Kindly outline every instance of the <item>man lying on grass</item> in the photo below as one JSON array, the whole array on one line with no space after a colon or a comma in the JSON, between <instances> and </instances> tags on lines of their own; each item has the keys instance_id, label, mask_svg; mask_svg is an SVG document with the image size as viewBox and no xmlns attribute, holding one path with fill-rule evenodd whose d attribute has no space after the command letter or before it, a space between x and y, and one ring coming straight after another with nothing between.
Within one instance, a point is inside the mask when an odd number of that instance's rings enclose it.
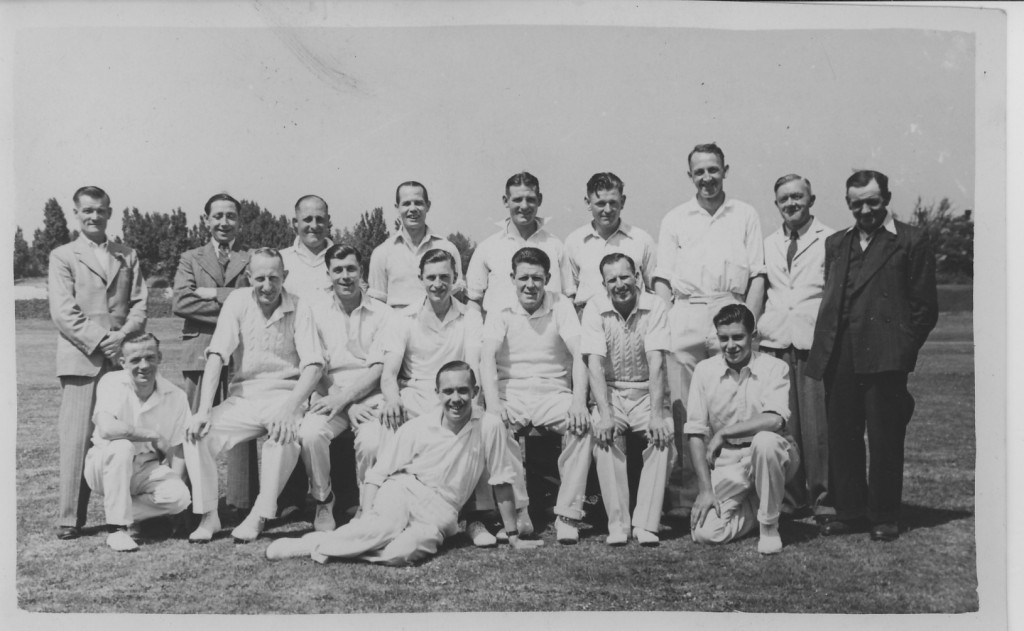
<instances>
[{"instance_id":1,"label":"man lying on grass","mask_svg":"<svg viewBox=\"0 0 1024 631\"><path fill-rule=\"evenodd\" d=\"M544 542L521 540L516 529L517 517L512 486L515 474L512 457L507 448L504 427L496 416L482 411L472 403L479 393L475 375L467 363L454 360L441 367L436 378L436 389L441 406L401 426L393 439L384 445L373 468L367 472L361 494L360 514L352 521L331 532L312 532L300 538L283 538L272 542L265 553L270 560L308 556L323 564L330 558L357 558L390 565L404 565L421 560L435 553L445 537L457 532L458 512L470 497L484 472L489 472L488 481L494 488L500 514L512 547L522 549L540 546Z\"/></svg>"},{"instance_id":2,"label":"man lying on grass","mask_svg":"<svg viewBox=\"0 0 1024 631\"><path fill-rule=\"evenodd\" d=\"M756 522L760 524L759 553L774 554L781 551L782 545L777 526L786 483L798 470L799 458L795 444L784 432L789 413L789 366L780 359L752 351L755 334L754 316L746 306L734 303L723 308L713 318L721 353L696 365L688 398L687 419L682 431L689 437L690 451L699 483L699 494L691 512L691 536L697 543L725 543L741 537L752 531Z\"/></svg>"}]
</instances>

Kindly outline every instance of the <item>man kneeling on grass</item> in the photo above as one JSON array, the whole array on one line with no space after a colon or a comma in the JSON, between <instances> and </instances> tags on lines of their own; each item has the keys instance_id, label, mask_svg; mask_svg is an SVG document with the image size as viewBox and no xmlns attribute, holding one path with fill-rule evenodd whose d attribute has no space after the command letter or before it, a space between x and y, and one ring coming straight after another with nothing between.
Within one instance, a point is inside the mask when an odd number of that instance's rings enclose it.
<instances>
[{"instance_id":1,"label":"man kneeling on grass","mask_svg":"<svg viewBox=\"0 0 1024 631\"><path fill-rule=\"evenodd\" d=\"M391 565L406 565L434 554L445 537L456 533L459 509L468 501L485 470L494 489L502 520L513 548L522 549L540 546L544 542L520 540L516 527L516 511L512 485L515 475L512 456L507 448L504 427L496 416L482 411L472 403L479 393L475 375L467 363L454 360L441 367L436 378L436 389L441 406L401 426L393 439L383 446L374 467L367 472L362 490L360 516L332 532L312 532L300 538L282 538L271 543L265 554L271 560L309 556L321 564L331 557L354 558Z\"/></svg>"},{"instance_id":2,"label":"man kneeling on grass","mask_svg":"<svg viewBox=\"0 0 1024 631\"><path fill-rule=\"evenodd\" d=\"M160 516L178 514L187 509L191 501L188 489L182 480L184 465L181 446L189 413L189 404L184 391L157 374L161 358L158 339L150 333L137 332L128 334L121 345L121 370L105 374L98 384L94 414L95 429L85 463L84 476L90 488L103 496L107 525L114 529L107 537L107 545L117 551L134 551L139 547L131 535L140 521Z\"/></svg>"},{"instance_id":3,"label":"man kneeling on grass","mask_svg":"<svg viewBox=\"0 0 1024 631\"><path fill-rule=\"evenodd\" d=\"M691 512L691 536L697 543L725 543L741 537L752 531L756 522L760 524L759 553L772 554L782 551L782 543L778 531L778 522L785 484L798 470L799 458L795 444L784 432L789 413L788 365L779 359L753 351L755 332L753 313L741 303L723 307L713 319L721 354L702 361L696 366L688 399L687 420L682 430L689 438L690 451L699 482L699 494Z\"/></svg>"}]
</instances>

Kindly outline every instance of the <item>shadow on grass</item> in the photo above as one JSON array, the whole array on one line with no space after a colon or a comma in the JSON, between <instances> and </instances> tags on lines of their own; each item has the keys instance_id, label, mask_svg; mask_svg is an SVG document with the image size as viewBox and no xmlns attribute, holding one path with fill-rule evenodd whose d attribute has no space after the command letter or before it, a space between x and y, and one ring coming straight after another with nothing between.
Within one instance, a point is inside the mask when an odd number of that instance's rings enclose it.
<instances>
[{"instance_id":1,"label":"shadow on grass","mask_svg":"<svg viewBox=\"0 0 1024 631\"><path fill-rule=\"evenodd\" d=\"M972 518L974 513L968 510L944 509L907 504L903 504L901 512L900 526L904 532L923 528L933 528L957 520Z\"/></svg>"}]
</instances>

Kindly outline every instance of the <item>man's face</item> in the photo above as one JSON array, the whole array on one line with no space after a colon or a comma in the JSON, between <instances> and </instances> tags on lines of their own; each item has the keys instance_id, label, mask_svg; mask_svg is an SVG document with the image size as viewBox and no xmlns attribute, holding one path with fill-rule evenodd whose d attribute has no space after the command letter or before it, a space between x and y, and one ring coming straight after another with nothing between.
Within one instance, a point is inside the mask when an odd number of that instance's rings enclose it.
<instances>
[{"instance_id":1,"label":"man's face","mask_svg":"<svg viewBox=\"0 0 1024 631\"><path fill-rule=\"evenodd\" d=\"M362 275L361 265L354 254L341 259L331 259L328 264L328 271L335 294L340 299L358 298L361 294L361 287L360 282Z\"/></svg>"},{"instance_id":2,"label":"man's face","mask_svg":"<svg viewBox=\"0 0 1024 631\"><path fill-rule=\"evenodd\" d=\"M742 323L732 323L727 325L717 326L716 331L720 349L729 366L737 370L747 365L751 356L753 345L753 336Z\"/></svg>"},{"instance_id":3,"label":"man's face","mask_svg":"<svg viewBox=\"0 0 1024 631\"><path fill-rule=\"evenodd\" d=\"M150 340L134 343L123 344L120 363L123 369L128 372L137 391L145 392L150 390L154 387L159 365L162 358L161 354L156 343Z\"/></svg>"},{"instance_id":4,"label":"man's face","mask_svg":"<svg viewBox=\"0 0 1024 631\"><path fill-rule=\"evenodd\" d=\"M407 232L417 232L426 226L426 216L430 208L430 204L426 199L425 191L421 187L408 185L400 188L398 192L398 201L396 205L402 224Z\"/></svg>"},{"instance_id":5,"label":"man's face","mask_svg":"<svg viewBox=\"0 0 1024 631\"><path fill-rule=\"evenodd\" d=\"M429 300L431 304L438 305L445 303L451 296L451 291L454 275L451 264L446 261L436 262L426 264L420 277Z\"/></svg>"},{"instance_id":6,"label":"man's face","mask_svg":"<svg viewBox=\"0 0 1024 631\"><path fill-rule=\"evenodd\" d=\"M226 200L221 200L211 203L210 212L204 219L207 227L218 244L229 244L237 236L239 224L239 213L234 203Z\"/></svg>"},{"instance_id":7,"label":"man's face","mask_svg":"<svg viewBox=\"0 0 1024 631\"><path fill-rule=\"evenodd\" d=\"M445 371L440 375L437 389L437 393L447 420L454 423L459 423L469 420L472 415L472 401L477 395L479 387L472 385L471 374L468 370Z\"/></svg>"},{"instance_id":8,"label":"man's face","mask_svg":"<svg viewBox=\"0 0 1024 631\"><path fill-rule=\"evenodd\" d=\"M538 210L542 202L542 195L531 187L521 185L510 187L507 195L502 198L509 212L511 220L517 227L530 227L535 220Z\"/></svg>"},{"instance_id":9,"label":"man's face","mask_svg":"<svg viewBox=\"0 0 1024 631\"><path fill-rule=\"evenodd\" d=\"M528 313L533 313L543 302L545 295L545 286L551 276L543 270L543 266L527 263L520 263L516 268L512 278L519 302Z\"/></svg>"},{"instance_id":10,"label":"man's face","mask_svg":"<svg viewBox=\"0 0 1024 631\"><path fill-rule=\"evenodd\" d=\"M294 230L304 245L312 251L317 252L324 247L329 235L331 225L327 209L323 202L315 198L304 199L299 205L292 222Z\"/></svg>"},{"instance_id":11,"label":"man's face","mask_svg":"<svg viewBox=\"0 0 1024 631\"><path fill-rule=\"evenodd\" d=\"M788 230L797 231L807 224L811 217L810 211L814 203L815 199L805 181L800 179L783 184L777 191L775 203Z\"/></svg>"},{"instance_id":12,"label":"man's face","mask_svg":"<svg viewBox=\"0 0 1024 631\"><path fill-rule=\"evenodd\" d=\"M82 234L94 240L102 241L105 237L107 224L111 216L111 210L109 206L109 201L104 198L96 198L85 195L81 195L74 209L75 215L79 221Z\"/></svg>"},{"instance_id":13,"label":"man's face","mask_svg":"<svg viewBox=\"0 0 1024 631\"><path fill-rule=\"evenodd\" d=\"M849 208L853 214L857 227L867 233L871 233L882 225L887 213L888 196L883 195L877 182L873 179L865 187L852 187L848 189L846 197Z\"/></svg>"},{"instance_id":14,"label":"man's face","mask_svg":"<svg viewBox=\"0 0 1024 631\"><path fill-rule=\"evenodd\" d=\"M278 257L259 254L251 257L248 270L249 283L255 290L257 300L261 306L275 308L280 300L284 282L287 275L282 262Z\"/></svg>"},{"instance_id":15,"label":"man's face","mask_svg":"<svg viewBox=\"0 0 1024 631\"><path fill-rule=\"evenodd\" d=\"M595 227L610 230L616 229L619 225L621 211L625 203L625 196L617 189L601 190L591 194L586 199Z\"/></svg>"},{"instance_id":16,"label":"man's face","mask_svg":"<svg viewBox=\"0 0 1024 631\"><path fill-rule=\"evenodd\" d=\"M694 153L690 160L690 169L688 173L697 190L698 197L705 199L715 199L723 192L723 184L728 168L716 154L710 153Z\"/></svg>"},{"instance_id":17,"label":"man's face","mask_svg":"<svg viewBox=\"0 0 1024 631\"><path fill-rule=\"evenodd\" d=\"M603 267L603 283L614 306L619 307L627 307L631 309L635 302L639 293L637 274L631 269L629 263L624 260L619 260Z\"/></svg>"}]
</instances>

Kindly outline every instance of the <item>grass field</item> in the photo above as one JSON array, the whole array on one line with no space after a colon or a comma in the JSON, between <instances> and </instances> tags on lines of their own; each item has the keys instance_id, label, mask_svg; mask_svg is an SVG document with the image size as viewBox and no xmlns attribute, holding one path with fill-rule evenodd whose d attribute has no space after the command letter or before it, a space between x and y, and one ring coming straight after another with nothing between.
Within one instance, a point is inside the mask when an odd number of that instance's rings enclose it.
<instances>
[{"instance_id":1,"label":"grass field","mask_svg":"<svg viewBox=\"0 0 1024 631\"><path fill-rule=\"evenodd\" d=\"M879 545L865 535L822 539L810 521L783 522L784 553L765 559L756 554L754 538L715 548L693 544L684 528L667 533L660 548L607 548L602 525L586 530L579 546L558 546L550 529L544 532L545 548L523 552L475 549L462 537L454 538L435 558L418 567L397 569L354 563L266 562L262 555L271 537L304 532L310 525L302 520L273 526L255 545L237 545L223 536L206 546L190 546L185 540L164 538L158 527L135 554L118 554L104 546L102 506L93 498L86 537L72 542L54 538L58 467L55 431L59 391L53 365L56 333L48 320L17 320L16 327L18 425L17 430L17 601L21 609L40 612L226 613L314 613L357 612L627 610L871 613L965 612L978 610L974 515L974 365L970 313L943 313L910 383L919 405L908 431L904 499L903 536L896 542ZM152 320L149 327L165 344L164 374L180 385L176 344L179 320L168 318Z\"/></svg>"}]
</instances>

